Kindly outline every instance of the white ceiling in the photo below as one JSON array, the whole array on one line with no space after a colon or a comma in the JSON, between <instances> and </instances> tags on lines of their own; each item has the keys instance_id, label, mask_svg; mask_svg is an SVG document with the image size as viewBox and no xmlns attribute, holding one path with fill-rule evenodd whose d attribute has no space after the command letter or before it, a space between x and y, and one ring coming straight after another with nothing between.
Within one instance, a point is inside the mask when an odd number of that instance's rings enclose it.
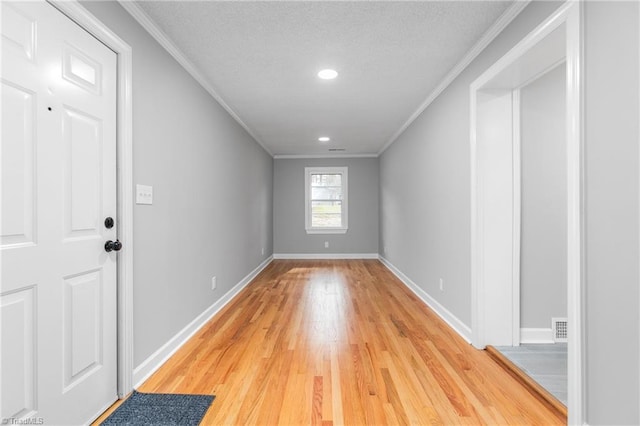
<instances>
[{"instance_id":1,"label":"white ceiling","mask_svg":"<svg viewBox=\"0 0 640 426\"><path fill-rule=\"evenodd\" d=\"M274 155L330 155L329 148L346 148L341 154L377 154L398 135L448 74L465 56L513 2L509 1L415 1L411 2L327 1L138 1L138 5L193 66L209 88L262 145ZM339 73L338 79L329 81L321 80L315 75L322 68L335 68ZM319 136L330 136L330 143L317 142Z\"/></svg>"}]
</instances>

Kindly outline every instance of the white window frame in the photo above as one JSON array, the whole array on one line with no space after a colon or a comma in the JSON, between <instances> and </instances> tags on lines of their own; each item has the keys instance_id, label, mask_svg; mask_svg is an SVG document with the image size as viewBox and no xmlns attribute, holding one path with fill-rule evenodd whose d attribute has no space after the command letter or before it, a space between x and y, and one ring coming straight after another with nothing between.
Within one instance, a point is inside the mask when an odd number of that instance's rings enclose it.
<instances>
[{"instance_id":1,"label":"white window frame","mask_svg":"<svg viewBox=\"0 0 640 426\"><path fill-rule=\"evenodd\" d=\"M347 232L348 228L348 167L305 167L305 226L307 234L343 234ZM313 227L311 217L311 201L311 176L315 174L340 174L342 177L342 187L343 193L341 219L342 217L342 227Z\"/></svg>"}]
</instances>

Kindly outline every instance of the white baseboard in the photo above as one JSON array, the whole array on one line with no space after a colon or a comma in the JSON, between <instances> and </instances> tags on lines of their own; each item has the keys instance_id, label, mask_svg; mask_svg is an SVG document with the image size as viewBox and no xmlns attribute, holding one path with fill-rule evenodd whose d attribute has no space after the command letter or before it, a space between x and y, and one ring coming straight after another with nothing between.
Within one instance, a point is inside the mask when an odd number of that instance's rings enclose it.
<instances>
[{"instance_id":1,"label":"white baseboard","mask_svg":"<svg viewBox=\"0 0 640 426\"><path fill-rule=\"evenodd\" d=\"M184 344L203 326L216 314L224 307L262 271L273 259L273 255L264 261L213 304L208 308L161 347L133 370L133 378L134 388L138 387L145 381L161 366Z\"/></svg>"},{"instance_id":2,"label":"white baseboard","mask_svg":"<svg viewBox=\"0 0 640 426\"><path fill-rule=\"evenodd\" d=\"M418 297L467 342L471 344L471 329L453 314L449 311L436 300L416 284L386 259L380 255L379 260Z\"/></svg>"},{"instance_id":3,"label":"white baseboard","mask_svg":"<svg viewBox=\"0 0 640 426\"><path fill-rule=\"evenodd\" d=\"M299 259L320 260L324 259L328 260L339 259L378 259L379 255L376 253L307 253L295 253L291 254L283 253L273 254L273 259L288 259L292 260Z\"/></svg>"},{"instance_id":4,"label":"white baseboard","mask_svg":"<svg viewBox=\"0 0 640 426\"><path fill-rule=\"evenodd\" d=\"M551 328L520 328L520 344L551 344L555 343L553 339L553 333Z\"/></svg>"}]
</instances>

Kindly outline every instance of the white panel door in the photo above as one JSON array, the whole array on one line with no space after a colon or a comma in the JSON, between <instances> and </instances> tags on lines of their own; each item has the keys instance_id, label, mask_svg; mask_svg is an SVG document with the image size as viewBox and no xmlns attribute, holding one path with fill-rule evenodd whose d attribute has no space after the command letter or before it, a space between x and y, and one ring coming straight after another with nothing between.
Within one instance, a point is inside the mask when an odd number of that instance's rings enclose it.
<instances>
[{"instance_id":1,"label":"white panel door","mask_svg":"<svg viewBox=\"0 0 640 426\"><path fill-rule=\"evenodd\" d=\"M2 98L0 246L1 266L0 299L1 342L0 365L0 418L5 419L41 418L46 424L79 424L89 422L117 398L116 280L117 252L105 252L104 241L117 239L117 225L108 230L104 223L106 217L116 218L116 54L46 2L6 2L2 1L2 47L1 94Z\"/></svg>"}]
</instances>

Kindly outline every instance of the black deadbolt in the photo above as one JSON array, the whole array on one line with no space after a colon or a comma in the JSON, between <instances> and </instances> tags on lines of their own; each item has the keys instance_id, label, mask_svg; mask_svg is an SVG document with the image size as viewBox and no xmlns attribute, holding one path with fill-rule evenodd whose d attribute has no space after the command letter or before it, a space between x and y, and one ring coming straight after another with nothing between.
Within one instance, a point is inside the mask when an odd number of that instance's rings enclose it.
<instances>
[{"instance_id":1,"label":"black deadbolt","mask_svg":"<svg viewBox=\"0 0 640 426\"><path fill-rule=\"evenodd\" d=\"M111 229L114 225L114 221L112 217L107 217L104 222L104 224L107 229Z\"/></svg>"},{"instance_id":2,"label":"black deadbolt","mask_svg":"<svg viewBox=\"0 0 640 426\"><path fill-rule=\"evenodd\" d=\"M120 251L122 247L122 243L118 240L114 241L109 240L104 244L105 251L109 252L114 251Z\"/></svg>"}]
</instances>

